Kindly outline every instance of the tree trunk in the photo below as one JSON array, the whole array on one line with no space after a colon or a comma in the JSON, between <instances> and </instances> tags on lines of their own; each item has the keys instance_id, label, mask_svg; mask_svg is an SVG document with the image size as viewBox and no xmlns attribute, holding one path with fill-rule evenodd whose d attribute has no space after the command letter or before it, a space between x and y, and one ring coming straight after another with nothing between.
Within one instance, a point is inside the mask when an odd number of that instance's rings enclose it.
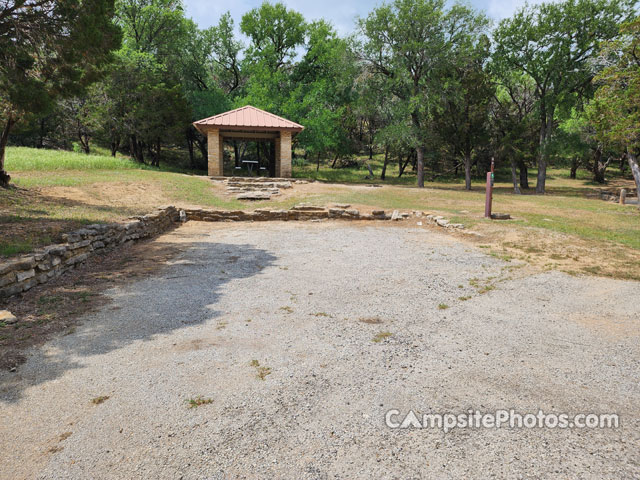
<instances>
[{"instance_id":1,"label":"tree trunk","mask_svg":"<svg viewBox=\"0 0 640 480\"><path fill-rule=\"evenodd\" d=\"M386 174L386 170L388 162L389 147L387 144L385 147L385 153L382 171L381 174L381 180L385 180Z\"/></svg>"},{"instance_id":2,"label":"tree trunk","mask_svg":"<svg viewBox=\"0 0 640 480\"><path fill-rule=\"evenodd\" d=\"M421 144L417 149L417 186L420 188L424 188L424 148Z\"/></svg>"},{"instance_id":3,"label":"tree trunk","mask_svg":"<svg viewBox=\"0 0 640 480\"><path fill-rule=\"evenodd\" d=\"M572 179L576 179L577 177L577 170L580 164L578 157L573 157L570 172L570 178Z\"/></svg>"},{"instance_id":4,"label":"tree trunk","mask_svg":"<svg viewBox=\"0 0 640 480\"><path fill-rule=\"evenodd\" d=\"M540 136L538 162L538 168L536 188L536 193L544 194L545 192L547 161L547 144L551 134L553 123L553 110L547 112L543 104L542 108L540 132Z\"/></svg>"},{"instance_id":5,"label":"tree trunk","mask_svg":"<svg viewBox=\"0 0 640 480\"><path fill-rule=\"evenodd\" d=\"M153 166L160 167L160 163L161 145L161 141L159 137L156 140L156 146L155 151L153 155Z\"/></svg>"},{"instance_id":6,"label":"tree trunk","mask_svg":"<svg viewBox=\"0 0 640 480\"><path fill-rule=\"evenodd\" d=\"M8 141L9 134L11 129L15 123L14 118L10 115L0 137L0 186L7 187L11 177L4 169L5 165L5 158L6 148Z\"/></svg>"},{"instance_id":7,"label":"tree trunk","mask_svg":"<svg viewBox=\"0 0 640 480\"><path fill-rule=\"evenodd\" d=\"M338 158L339 160L339 155L337 154L335 154L334 159L331 165L331 168L334 169L336 165Z\"/></svg>"},{"instance_id":8,"label":"tree trunk","mask_svg":"<svg viewBox=\"0 0 640 480\"><path fill-rule=\"evenodd\" d=\"M640 208L640 169L636 155L632 153L628 149L627 154L628 163L633 175L635 182L636 186L638 205L639 210Z\"/></svg>"},{"instance_id":9,"label":"tree trunk","mask_svg":"<svg viewBox=\"0 0 640 480\"><path fill-rule=\"evenodd\" d=\"M206 137L202 137L196 134L194 137L195 140L198 145L202 158L203 166L205 170L207 168L208 160L208 153L207 149L208 147L207 143L207 139Z\"/></svg>"},{"instance_id":10,"label":"tree trunk","mask_svg":"<svg viewBox=\"0 0 640 480\"><path fill-rule=\"evenodd\" d=\"M240 166L239 155L239 151L238 144L236 140L233 141L234 157L235 161L235 165L234 165L236 168Z\"/></svg>"},{"instance_id":11,"label":"tree trunk","mask_svg":"<svg viewBox=\"0 0 640 480\"><path fill-rule=\"evenodd\" d=\"M38 147L36 148L43 148L44 146L44 139L46 131L46 117L41 119L40 118L39 127L39 134Z\"/></svg>"},{"instance_id":12,"label":"tree trunk","mask_svg":"<svg viewBox=\"0 0 640 480\"><path fill-rule=\"evenodd\" d=\"M110 143L111 156L115 158L119 147L120 145L120 139L117 137L113 137Z\"/></svg>"},{"instance_id":13,"label":"tree trunk","mask_svg":"<svg viewBox=\"0 0 640 480\"><path fill-rule=\"evenodd\" d=\"M605 162L602 161L602 148L603 147L599 146L594 153L594 161L593 165L592 170L594 177L594 181L601 184L605 184L605 171L611 160L611 157Z\"/></svg>"},{"instance_id":14,"label":"tree trunk","mask_svg":"<svg viewBox=\"0 0 640 480\"><path fill-rule=\"evenodd\" d=\"M514 193L520 195L521 191L518 185L518 179L516 169L516 162L512 157L511 162L511 171L512 181L514 189Z\"/></svg>"},{"instance_id":15,"label":"tree trunk","mask_svg":"<svg viewBox=\"0 0 640 480\"><path fill-rule=\"evenodd\" d=\"M186 133L186 137L188 149L190 164L191 168L194 169L196 168L195 163L194 148L192 135L189 129L187 129Z\"/></svg>"},{"instance_id":16,"label":"tree trunk","mask_svg":"<svg viewBox=\"0 0 640 480\"><path fill-rule=\"evenodd\" d=\"M413 154L413 150L411 151L410 151L405 162L403 164L402 162L402 158L400 155L399 162L399 173L398 178L400 178L404 172Z\"/></svg>"},{"instance_id":17,"label":"tree trunk","mask_svg":"<svg viewBox=\"0 0 640 480\"><path fill-rule=\"evenodd\" d=\"M319 152L317 155L317 166L316 170L318 173L320 166L320 159L321 155Z\"/></svg>"},{"instance_id":18,"label":"tree trunk","mask_svg":"<svg viewBox=\"0 0 640 480\"><path fill-rule=\"evenodd\" d=\"M88 135L84 135L82 131L79 129L77 133L78 133L78 139L83 152L88 155L89 153L90 155L90 146L89 142L90 142Z\"/></svg>"},{"instance_id":19,"label":"tree trunk","mask_svg":"<svg viewBox=\"0 0 640 480\"><path fill-rule=\"evenodd\" d=\"M520 188L523 189L529 189L528 173L528 169L526 164L523 160L519 160L518 163Z\"/></svg>"},{"instance_id":20,"label":"tree trunk","mask_svg":"<svg viewBox=\"0 0 640 480\"><path fill-rule=\"evenodd\" d=\"M470 153L467 152L464 156L465 178L465 189L468 191L472 190L471 189L471 157Z\"/></svg>"}]
</instances>

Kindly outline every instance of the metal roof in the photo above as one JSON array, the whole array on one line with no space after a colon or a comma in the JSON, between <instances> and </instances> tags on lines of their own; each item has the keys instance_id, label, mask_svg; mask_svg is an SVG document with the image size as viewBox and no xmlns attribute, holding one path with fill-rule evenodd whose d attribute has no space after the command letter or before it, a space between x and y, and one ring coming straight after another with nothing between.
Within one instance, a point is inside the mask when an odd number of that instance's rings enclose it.
<instances>
[{"instance_id":1,"label":"metal roof","mask_svg":"<svg viewBox=\"0 0 640 480\"><path fill-rule=\"evenodd\" d=\"M296 123L252 106L246 106L194 122L194 126L199 129L202 127L212 127L236 129L260 129L301 131L304 127Z\"/></svg>"}]
</instances>

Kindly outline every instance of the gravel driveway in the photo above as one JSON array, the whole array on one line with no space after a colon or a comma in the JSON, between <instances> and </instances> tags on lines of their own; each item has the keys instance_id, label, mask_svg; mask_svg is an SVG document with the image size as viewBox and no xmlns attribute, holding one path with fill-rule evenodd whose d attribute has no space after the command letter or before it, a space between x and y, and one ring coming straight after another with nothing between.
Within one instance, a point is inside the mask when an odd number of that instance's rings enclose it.
<instances>
[{"instance_id":1,"label":"gravel driveway","mask_svg":"<svg viewBox=\"0 0 640 480\"><path fill-rule=\"evenodd\" d=\"M112 302L84 319L84 326L33 351L16 373L0 372L0 476L4 478L81 479L384 478L640 478L640 347L639 283L548 273L535 274L426 227L332 223L209 224L192 222L155 241L184 243L184 250L160 274L110 291ZM566 429L456 428L446 433L436 428L392 429L385 425L385 415L391 408L403 413L491 411L511 408L523 413L618 413L621 427L613 429ZM188 401L200 398L202 405L190 408Z\"/></svg>"}]
</instances>

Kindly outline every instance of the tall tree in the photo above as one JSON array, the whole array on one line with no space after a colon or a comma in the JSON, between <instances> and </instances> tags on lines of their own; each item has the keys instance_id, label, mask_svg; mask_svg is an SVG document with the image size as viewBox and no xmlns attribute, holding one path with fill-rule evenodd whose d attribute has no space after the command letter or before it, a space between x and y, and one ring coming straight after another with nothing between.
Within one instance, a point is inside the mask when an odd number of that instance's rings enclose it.
<instances>
[{"instance_id":1,"label":"tall tree","mask_svg":"<svg viewBox=\"0 0 640 480\"><path fill-rule=\"evenodd\" d=\"M440 108L436 110L435 125L444 143L449 145L457 157L461 159L464 165L466 190L471 190L471 170L473 156L482 145L488 141L488 124L489 106L495 88L489 75L485 70L485 64L489 54L490 43L487 37L483 34L482 27L488 25L488 21L482 17L478 17L475 31L470 31L467 39L468 43L459 46L454 55L442 83Z\"/></svg>"},{"instance_id":2,"label":"tall tree","mask_svg":"<svg viewBox=\"0 0 640 480\"><path fill-rule=\"evenodd\" d=\"M594 99L588 107L588 115L596 127L597 135L602 141L626 150L626 156L636 184L640 208L640 169L637 158L640 153L640 18L622 26L620 37L604 46L600 59L606 66L595 79L599 86Z\"/></svg>"},{"instance_id":3,"label":"tall tree","mask_svg":"<svg viewBox=\"0 0 640 480\"><path fill-rule=\"evenodd\" d=\"M491 105L490 127L492 131L492 148L498 158L505 160L509 159L511 164L512 178L515 193L520 194L522 189L529 189L528 172L528 165L535 161L535 153L538 140L537 104L534 93L535 87L533 80L524 73L516 71L508 71L499 76L494 74L493 78L497 83L495 92Z\"/></svg>"},{"instance_id":4,"label":"tall tree","mask_svg":"<svg viewBox=\"0 0 640 480\"><path fill-rule=\"evenodd\" d=\"M477 17L470 8L456 4L447 11L444 0L396 0L392 3L379 6L358 23L364 39L362 55L374 73L384 76L387 80L387 91L401 101L411 126L411 146L417 151L417 185L424 188L424 156L429 134L426 127L438 98L436 92L441 86L439 79L460 45L467 43L469 31L476 31Z\"/></svg>"},{"instance_id":5,"label":"tall tree","mask_svg":"<svg viewBox=\"0 0 640 480\"><path fill-rule=\"evenodd\" d=\"M294 10L287 9L283 3L272 4L266 1L259 7L253 9L244 15L240 24L242 32L249 37L251 43L246 53L249 60L255 62L265 63L272 72L287 66L293 61L298 47L304 42L306 30L306 24L302 15Z\"/></svg>"},{"instance_id":6,"label":"tall tree","mask_svg":"<svg viewBox=\"0 0 640 480\"><path fill-rule=\"evenodd\" d=\"M111 52L119 47L121 39L120 29L113 23L114 6L113 0L5 0L0 6L0 116L2 123L2 133L0 137L0 185L6 185L10 178L4 168L5 158L5 148L11 131L16 122L30 114L42 115L51 110L57 98L76 94L98 78L100 69L111 60Z\"/></svg>"},{"instance_id":7,"label":"tall tree","mask_svg":"<svg viewBox=\"0 0 640 480\"><path fill-rule=\"evenodd\" d=\"M568 0L558 3L546 3L522 8L511 18L501 21L494 33L495 49L493 57L495 65L505 70L518 69L532 78L536 85L535 93L538 102L539 144L536 193L544 193L548 160L548 148L555 125L555 114L560 107L575 98L572 94L578 92L585 94L591 87L591 82L594 74L589 62L596 56L602 42L614 38L617 34L619 24L632 14L635 2L631 0Z\"/></svg>"}]
</instances>

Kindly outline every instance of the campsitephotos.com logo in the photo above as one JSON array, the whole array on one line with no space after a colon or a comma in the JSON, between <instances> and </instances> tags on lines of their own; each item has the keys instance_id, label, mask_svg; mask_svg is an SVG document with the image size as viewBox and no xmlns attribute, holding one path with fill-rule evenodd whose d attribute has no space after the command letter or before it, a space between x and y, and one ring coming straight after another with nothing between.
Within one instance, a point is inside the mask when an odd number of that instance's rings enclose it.
<instances>
[{"instance_id":1,"label":"campsitephotos.com logo","mask_svg":"<svg viewBox=\"0 0 640 480\"><path fill-rule=\"evenodd\" d=\"M505 428L518 429L522 428L529 429L543 428L550 429L614 429L620 426L619 416L615 413L579 413L575 414L561 413L545 413L542 409L535 413L521 413L513 409L505 409L486 412L470 409L463 413L432 413L418 414L411 410L403 414L400 410L392 409L385 412L385 425L392 429L438 429L447 432L457 428L490 429Z\"/></svg>"}]
</instances>

